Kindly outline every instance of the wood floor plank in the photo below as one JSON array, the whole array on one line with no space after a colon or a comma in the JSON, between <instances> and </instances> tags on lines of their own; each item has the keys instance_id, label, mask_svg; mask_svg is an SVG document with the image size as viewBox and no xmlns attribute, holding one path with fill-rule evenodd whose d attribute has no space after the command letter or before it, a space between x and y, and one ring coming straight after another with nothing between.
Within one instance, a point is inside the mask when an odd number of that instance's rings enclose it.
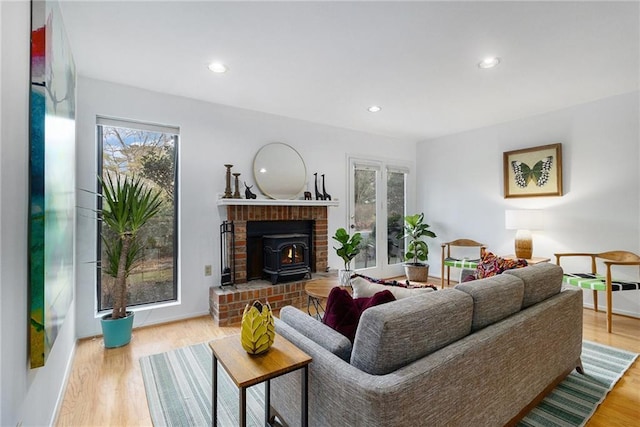
<instances>
[{"instance_id":1,"label":"wood floor plank","mask_svg":"<svg viewBox=\"0 0 640 427\"><path fill-rule=\"evenodd\" d=\"M239 327L215 327L209 315L166 324L146 327L134 330L132 342L126 347L115 349L104 349L100 338L82 340L78 343L70 377L57 421L56 426L151 426L139 361L141 357L211 340L215 338L239 332ZM591 427L628 426L635 425L640 418L640 362L636 361L612 391L586 426ZM606 332L606 321L604 313L597 313L585 308L584 317L583 338L592 341L640 353L640 319L614 315L612 335Z\"/></svg>"}]
</instances>

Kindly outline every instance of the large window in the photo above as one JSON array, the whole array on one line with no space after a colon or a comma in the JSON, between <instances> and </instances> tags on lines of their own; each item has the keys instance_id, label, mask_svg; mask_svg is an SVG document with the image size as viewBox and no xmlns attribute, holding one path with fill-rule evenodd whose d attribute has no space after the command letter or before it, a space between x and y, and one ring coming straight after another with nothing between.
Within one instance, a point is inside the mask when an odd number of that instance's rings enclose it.
<instances>
[{"instance_id":1,"label":"large window","mask_svg":"<svg viewBox=\"0 0 640 427\"><path fill-rule=\"evenodd\" d=\"M397 237L401 231L406 210L407 177L409 172L409 167L395 165L379 160L361 159L351 158L349 162L350 172L350 190L349 223L350 233L360 232L363 238L360 254L354 259L353 267L366 272L377 277L389 277L401 274L400 266L403 260L404 250L404 240Z\"/></svg>"},{"instance_id":2,"label":"large window","mask_svg":"<svg viewBox=\"0 0 640 427\"><path fill-rule=\"evenodd\" d=\"M142 259L128 279L128 305L133 306L178 300L177 272L178 246L177 220L178 182L177 176L178 128L168 127L102 118L98 118L97 135L99 159L98 166L100 175L104 177L118 173L142 178L146 185L160 190L163 203L159 214L150 220L141 233L142 241L144 246ZM98 284L97 295L99 312L113 308L112 287L114 279L98 270ZM98 237L98 259L106 259L102 242ZM98 229L99 237L103 230L99 223Z\"/></svg>"}]
</instances>

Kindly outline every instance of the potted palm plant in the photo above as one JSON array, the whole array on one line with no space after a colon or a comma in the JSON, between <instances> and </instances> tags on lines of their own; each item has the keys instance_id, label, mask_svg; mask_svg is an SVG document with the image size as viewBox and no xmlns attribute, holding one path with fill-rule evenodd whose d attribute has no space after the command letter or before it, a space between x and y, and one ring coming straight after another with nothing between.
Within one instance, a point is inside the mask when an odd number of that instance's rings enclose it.
<instances>
[{"instance_id":1,"label":"potted palm plant","mask_svg":"<svg viewBox=\"0 0 640 427\"><path fill-rule=\"evenodd\" d=\"M112 313L104 316L101 320L105 347L110 348L123 346L130 342L133 323L133 312L127 310L127 280L133 269L142 256L142 246L139 240L139 232L148 221L158 213L161 205L160 192L147 187L139 177L128 177L124 175L117 174L114 180L110 174L105 179L99 178L102 190L103 207L99 214L103 224L102 240L105 246L106 257L101 264L103 271L114 278L114 299Z\"/></svg>"},{"instance_id":2,"label":"potted palm plant","mask_svg":"<svg viewBox=\"0 0 640 427\"><path fill-rule=\"evenodd\" d=\"M426 237L436 238L436 234L429 229L430 226L424 222L424 213L409 215L404 217L404 223L403 232L397 238L408 239L407 249L405 255L405 262L404 266L407 279L411 281L426 282L428 277L429 269L429 265L425 262L428 258L429 249L427 243L421 238Z\"/></svg>"},{"instance_id":3,"label":"potted palm plant","mask_svg":"<svg viewBox=\"0 0 640 427\"><path fill-rule=\"evenodd\" d=\"M350 268L350 263L360 252L360 243L362 239L361 234L357 232L350 236L344 228L338 228L332 238L340 243L340 247L334 247L338 256L341 257L344 263L344 269L339 269L338 274L340 285L345 286L349 285L353 272Z\"/></svg>"}]
</instances>

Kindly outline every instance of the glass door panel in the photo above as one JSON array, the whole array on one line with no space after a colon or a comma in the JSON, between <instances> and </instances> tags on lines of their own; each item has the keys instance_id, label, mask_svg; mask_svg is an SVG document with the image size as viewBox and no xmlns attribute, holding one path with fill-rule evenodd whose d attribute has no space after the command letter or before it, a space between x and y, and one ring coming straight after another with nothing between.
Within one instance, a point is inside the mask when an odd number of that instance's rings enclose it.
<instances>
[{"instance_id":1,"label":"glass door panel","mask_svg":"<svg viewBox=\"0 0 640 427\"><path fill-rule=\"evenodd\" d=\"M353 186L352 190L353 194L353 207L350 228L350 234L357 232L361 233L362 237L361 250L352 263L352 268L356 269L371 268L376 267L376 229L377 207L377 195L378 187L379 169L373 167L356 164L353 170Z\"/></svg>"},{"instance_id":2,"label":"glass door panel","mask_svg":"<svg viewBox=\"0 0 640 427\"><path fill-rule=\"evenodd\" d=\"M390 265L402 263L404 255L404 239L397 237L402 234L403 223L403 219L405 215L406 198L406 172L387 170L387 264Z\"/></svg>"}]
</instances>

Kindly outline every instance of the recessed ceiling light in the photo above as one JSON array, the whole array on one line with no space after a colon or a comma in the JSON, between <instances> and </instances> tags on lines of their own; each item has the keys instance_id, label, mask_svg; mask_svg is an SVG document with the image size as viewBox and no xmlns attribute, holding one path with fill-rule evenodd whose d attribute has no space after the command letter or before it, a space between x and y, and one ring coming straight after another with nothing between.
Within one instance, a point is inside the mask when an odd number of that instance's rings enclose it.
<instances>
[{"instance_id":1,"label":"recessed ceiling light","mask_svg":"<svg viewBox=\"0 0 640 427\"><path fill-rule=\"evenodd\" d=\"M225 73L228 69L224 64L216 62L212 62L214 63L210 63L208 67L210 71L214 72L215 73Z\"/></svg>"},{"instance_id":2,"label":"recessed ceiling light","mask_svg":"<svg viewBox=\"0 0 640 427\"><path fill-rule=\"evenodd\" d=\"M381 111L382 108L380 106L374 105L369 107L368 106L368 111L373 113Z\"/></svg>"},{"instance_id":3,"label":"recessed ceiling light","mask_svg":"<svg viewBox=\"0 0 640 427\"><path fill-rule=\"evenodd\" d=\"M496 67L500 62L501 61L499 57L488 57L478 63L478 67L482 69L487 69Z\"/></svg>"}]
</instances>

